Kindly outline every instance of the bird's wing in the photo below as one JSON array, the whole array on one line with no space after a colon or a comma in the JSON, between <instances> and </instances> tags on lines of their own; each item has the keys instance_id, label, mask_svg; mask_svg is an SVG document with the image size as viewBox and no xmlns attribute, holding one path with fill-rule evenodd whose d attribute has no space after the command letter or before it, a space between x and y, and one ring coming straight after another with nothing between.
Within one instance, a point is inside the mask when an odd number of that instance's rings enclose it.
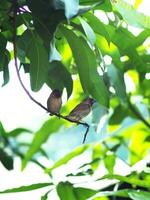
<instances>
[{"instance_id":1,"label":"bird's wing","mask_svg":"<svg viewBox=\"0 0 150 200\"><path fill-rule=\"evenodd\" d=\"M86 116L87 115L88 115L91 109L89 105L87 104L80 104L76 106L70 113L68 117L74 118L75 120L79 120Z\"/></svg>"}]
</instances>

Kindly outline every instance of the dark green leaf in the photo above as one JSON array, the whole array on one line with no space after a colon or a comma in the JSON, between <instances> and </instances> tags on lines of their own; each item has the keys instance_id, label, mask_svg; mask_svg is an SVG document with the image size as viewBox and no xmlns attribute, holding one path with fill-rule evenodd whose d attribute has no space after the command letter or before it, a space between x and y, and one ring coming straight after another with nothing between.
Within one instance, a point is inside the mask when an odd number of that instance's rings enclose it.
<instances>
[{"instance_id":1,"label":"dark green leaf","mask_svg":"<svg viewBox=\"0 0 150 200\"><path fill-rule=\"evenodd\" d=\"M52 88L52 89L56 89L56 88L60 90L61 92L64 88L65 87L67 89L68 99L72 93L73 86L73 82L71 76L71 74L70 74L62 63L58 61L53 61L55 62L50 63L48 74L47 81L48 86Z\"/></svg>"},{"instance_id":2,"label":"dark green leaf","mask_svg":"<svg viewBox=\"0 0 150 200\"><path fill-rule=\"evenodd\" d=\"M28 129L22 128L17 128L7 133L7 137L16 137L22 133L29 132L27 133L32 133L32 131Z\"/></svg>"},{"instance_id":3,"label":"dark green leaf","mask_svg":"<svg viewBox=\"0 0 150 200\"><path fill-rule=\"evenodd\" d=\"M7 134L1 122L0 123L0 135L3 135L1 136L6 137L6 133Z\"/></svg>"},{"instance_id":4,"label":"dark green leaf","mask_svg":"<svg viewBox=\"0 0 150 200\"><path fill-rule=\"evenodd\" d=\"M108 107L109 101L108 96L108 92L105 86L103 81L99 75L97 71L97 66L95 54L94 55L93 51L88 45L85 40L76 36L73 32L62 26L61 29L61 30L67 39L70 46L72 50L74 57L76 63L78 67L78 70L82 86L85 92L90 94L101 104L107 107ZM77 47L81 46L80 47L80 48Z\"/></svg>"},{"instance_id":5,"label":"dark green leaf","mask_svg":"<svg viewBox=\"0 0 150 200\"><path fill-rule=\"evenodd\" d=\"M48 71L49 62L48 55L45 48L44 47L40 39L37 34L33 33L31 35L31 41L28 46L27 49L27 56L30 60L30 73L31 87L33 91L38 91L43 85L46 80L47 75Z\"/></svg>"},{"instance_id":6,"label":"dark green leaf","mask_svg":"<svg viewBox=\"0 0 150 200\"><path fill-rule=\"evenodd\" d=\"M8 189L3 191L0 191L1 194L6 193L10 193L23 192L30 191L45 187L52 185L52 183L38 183L30 185L26 186L22 186L17 188Z\"/></svg>"},{"instance_id":7,"label":"dark green leaf","mask_svg":"<svg viewBox=\"0 0 150 200\"><path fill-rule=\"evenodd\" d=\"M22 165L22 169L24 169L27 164L27 163L32 157L40 148L43 143L46 142L46 141L50 135L55 133L63 124L64 123L60 120L56 120L56 118L53 118L45 122L41 128L36 132L34 137L31 143L31 145L26 154L24 159L23 160Z\"/></svg>"},{"instance_id":8,"label":"dark green leaf","mask_svg":"<svg viewBox=\"0 0 150 200\"><path fill-rule=\"evenodd\" d=\"M72 159L77 156L78 156L88 149L90 146L89 144L86 145L78 147L68 154L66 155L55 163L53 166L47 169L46 170L47 173L49 173L56 168L60 167L60 166L65 164Z\"/></svg>"},{"instance_id":9,"label":"dark green leaf","mask_svg":"<svg viewBox=\"0 0 150 200\"><path fill-rule=\"evenodd\" d=\"M13 158L6 153L3 149L0 149L0 160L3 165L6 169L11 170L13 169Z\"/></svg>"},{"instance_id":10,"label":"dark green leaf","mask_svg":"<svg viewBox=\"0 0 150 200\"><path fill-rule=\"evenodd\" d=\"M65 17L64 15L64 11L61 9L62 10L55 9L53 5L53 1L33 0L28 0L27 3L29 7L33 14L33 20L35 28L37 32L43 40L45 45L49 51L49 44L52 39L57 26Z\"/></svg>"}]
</instances>

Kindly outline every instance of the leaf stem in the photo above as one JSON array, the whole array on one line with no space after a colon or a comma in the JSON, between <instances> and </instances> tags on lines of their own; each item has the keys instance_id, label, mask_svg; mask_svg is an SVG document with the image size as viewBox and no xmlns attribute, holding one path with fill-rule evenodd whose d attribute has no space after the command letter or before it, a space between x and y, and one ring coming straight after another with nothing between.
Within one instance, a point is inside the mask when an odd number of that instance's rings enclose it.
<instances>
[{"instance_id":1,"label":"leaf stem","mask_svg":"<svg viewBox=\"0 0 150 200\"><path fill-rule=\"evenodd\" d=\"M17 32L16 22L17 12L17 0L14 0L13 5L14 12L13 13L13 19L12 17L13 21L13 48L14 52L13 50L14 56L14 63L18 79L20 83L20 84L27 95L31 100L43 109L49 113L48 109L35 99L30 93L25 86L22 80L20 75L19 70L17 59L17 44L16 46ZM71 120L65 116L63 116L60 114L55 113L54 115L58 117L71 122L74 123L82 125L85 127L86 127L86 131L84 135L83 142L84 143L86 139L87 133L88 135L89 127L90 127L89 124L82 122L74 120Z\"/></svg>"}]
</instances>

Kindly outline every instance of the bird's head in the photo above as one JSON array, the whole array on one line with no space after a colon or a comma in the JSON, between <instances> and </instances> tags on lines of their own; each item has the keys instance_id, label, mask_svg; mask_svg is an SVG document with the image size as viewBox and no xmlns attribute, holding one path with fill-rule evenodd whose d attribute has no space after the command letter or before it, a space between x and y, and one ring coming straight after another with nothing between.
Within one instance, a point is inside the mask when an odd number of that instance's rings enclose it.
<instances>
[{"instance_id":1,"label":"bird's head","mask_svg":"<svg viewBox=\"0 0 150 200\"><path fill-rule=\"evenodd\" d=\"M54 89L52 92L52 95L57 98L60 98L62 94L58 89Z\"/></svg>"},{"instance_id":2,"label":"bird's head","mask_svg":"<svg viewBox=\"0 0 150 200\"><path fill-rule=\"evenodd\" d=\"M97 101L94 99L89 97L85 100L86 102L86 103L91 105L91 106Z\"/></svg>"}]
</instances>

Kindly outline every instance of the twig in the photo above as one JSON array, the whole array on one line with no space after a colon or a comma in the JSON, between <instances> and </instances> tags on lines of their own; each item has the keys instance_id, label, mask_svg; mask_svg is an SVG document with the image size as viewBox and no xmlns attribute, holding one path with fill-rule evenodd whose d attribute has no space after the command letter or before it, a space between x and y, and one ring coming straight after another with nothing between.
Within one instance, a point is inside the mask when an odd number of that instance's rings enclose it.
<instances>
[{"instance_id":1,"label":"twig","mask_svg":"<svg viewBox=\"0 0 150 200\"><path fill-rule=\"evenodd\" d=\"M49 113L48 109L35 99L30 93L27 89L22 81L19 71L19 69L17 59L17 48L16 44L17 30L16 24L17 8L17 0L14 0L14 7L13 24L13 46L14 52L13 50L14 54L14 63L16 70L17 76L21 86L22 86L23 89L31 100L43 109ZM86 127L86 131L84 135L83 142L84 143L89 130L89 125L86 123L74 120L72 120L68 118L67 117L60 114L54 113L54 115L58 117L71 122L74 123L82 125L85 127Z\"/></svg>"}]
</instances>

